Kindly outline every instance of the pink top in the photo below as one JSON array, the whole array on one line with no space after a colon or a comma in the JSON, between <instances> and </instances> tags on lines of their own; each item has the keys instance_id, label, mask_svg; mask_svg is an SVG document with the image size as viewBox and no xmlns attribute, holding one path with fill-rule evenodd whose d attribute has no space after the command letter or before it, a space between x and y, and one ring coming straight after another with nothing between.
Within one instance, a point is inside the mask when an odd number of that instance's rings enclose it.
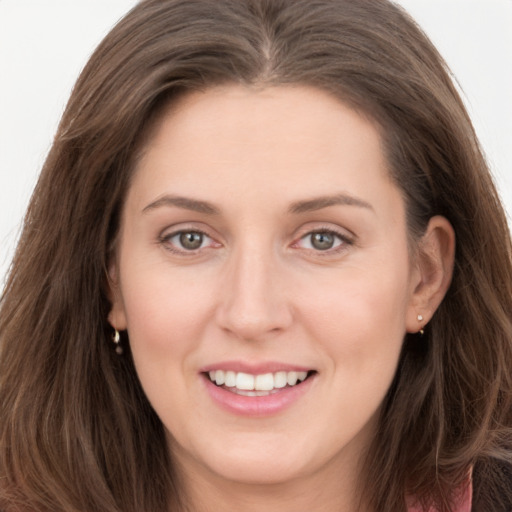
<instances>
[{"instance_id":1,"label":"pink top","mask_svg":"<svg viewBox=\"0 0 512 512\"><path fill-rule=\"evenodd\" d=\"M471 512L472 500L472 483L470 479L469 485L464 486L463 492L460 497L458 504L453 510L453 512ZM416 505L410 505L407 512L426 512L420 507ZM430 508L427 512L436 512L436 509Z\"/></svg>"}]
</instances>

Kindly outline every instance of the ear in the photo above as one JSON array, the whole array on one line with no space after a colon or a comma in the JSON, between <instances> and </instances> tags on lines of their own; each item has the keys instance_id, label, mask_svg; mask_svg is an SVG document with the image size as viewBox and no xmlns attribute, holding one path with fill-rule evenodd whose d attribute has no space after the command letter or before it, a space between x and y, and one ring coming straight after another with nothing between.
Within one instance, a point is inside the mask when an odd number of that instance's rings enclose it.
<instances>
[{"instance_id":1,"label":"ear","mask_svg":"<svg viewBox=\"0 0 512 512\"><path fill-rule=\"evenodd\" d=\"M419 331L429 322L442 301L448 289L452 279L455 253L455 234L453 228L448 220L441 216L435 216L430 220L425 233L418 244L412 294L406 318L406 326L407 332L414 333Z\"/></svg>"},{"instance_id":2,"label":"ear","mask_svg":"<svg viewBox=\"0 0 512 512\"><path fill-rule=\"evenodd\" d=\"M109 297L111 304L111 308L107 318L113 328L119 331L125 330L127 326L124 303L123 304L122 295L119 283L118 268L116 263L112 262L109 267L107 276Z\"/></svg>"}]
</instances>

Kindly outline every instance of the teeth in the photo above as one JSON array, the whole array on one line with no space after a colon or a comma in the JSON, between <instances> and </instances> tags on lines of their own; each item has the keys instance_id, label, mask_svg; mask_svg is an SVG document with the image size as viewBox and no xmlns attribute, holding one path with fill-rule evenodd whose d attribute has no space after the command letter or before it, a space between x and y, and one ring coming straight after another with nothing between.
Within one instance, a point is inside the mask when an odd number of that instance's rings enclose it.
<instances>
[{"instance_id":1,"label":"teeth","mask_svg":"<svg viewBox=\"0 0 512 512\"><path fill-rule=\"evenodd\" d=\"M226 373L225 380L225 385L228 387L235 387L236 385L236 373L232 371L228 371L224 373Z\"/></svg>"},{"instance_id":2,"label":"teeth","mask_svg":"<svg viewBox=\"0 0 512 512\"><path fill-rule=\"evenodd\" d=\"M269 373L261 375L257 375L255 379L255 388L256 390L267 391L272 390L274 387L274 377L272 373Z\"/></svg>"},{"instance_id":3,"label":"teeth","mask_svg":"<svg viewBox=\"0 0 512 512\"><path fill-rule=\"evenodd\" d=\"M307 372L285 371L255 375L239 372L217 370L209 372L210 380L220 386L224 385L228 387L244 391L270 391L274 389L280 389L289 386L293 386L305 380L307 376Z\"/></svg>"},{"instance_id":4,"label":"teeth","mask_svg":"<svg viewBox=\"0 0 512 512\"><path fill-rule=\"evenodd\" d=\"M274 374L274 387L277 388L284 388L287 384L287 372L282 371Z\"/></svg>"},{"instance_id":5,"label":"teeth","mask_svg":"<svg viewBox=\"0 0 512 512\"><path fill-rule=\"evenodd\" d=\"M296 385L298 377L297 372L292 371L287 373L287 381L288 385L292 386Z\"/></svg>"},{"instance_id":6,"label":"teeth","mask_svg":"<svg viewBox=\"0 0 512 512\"><path fill-rule=\"evenodd\" d=\"M217 384L218 385L223 385L225 382L225 373L221 370L216 370L215 375L215 380Z\"/></svg>"},{"instance_id":7,"label":"teeth","mask_svg":"<svg viewBox=\"0 0 512 512\"><path fill-rule=\"evenodd\" d=\"M242 390L254 390L255 381L255 377L252 375L240 372L236 374L236 383L235 387Z\"/></svg>"}]
</instances>

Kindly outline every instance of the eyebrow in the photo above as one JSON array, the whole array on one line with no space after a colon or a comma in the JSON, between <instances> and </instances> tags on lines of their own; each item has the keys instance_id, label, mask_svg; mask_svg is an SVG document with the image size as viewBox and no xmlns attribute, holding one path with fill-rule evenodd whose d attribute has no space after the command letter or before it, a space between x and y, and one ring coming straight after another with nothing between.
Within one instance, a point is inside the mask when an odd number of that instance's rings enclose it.
<instances>
[{"instance_id":1,"label":"eyebrow","mask_svg":"<svg viewBox=\"0 0 512 512\"><path fill-rule=\"evenodd\" d=\"M217 215L221 212L217 207L206 201L197 200L180 196L166 195L161 197L148 205L142 210L143 214L155 209L166 206L174 206L188 210L210 215Z\"/></svg>"},{"instance_id":2,"label":"eyebrow","mask_svg":"<svg viewBox=\"0 0 512 512\"><path fill-rule=\"evenodd\" d=\"M296 214L311 212L332 206L341 205L355 206L371 210L373 211L373 207L368 203L358 198L345 194L338 194L330 196L323 196L306 200L299 201L292 203L289 209L289 213ZM159 198L145 207L141 212L145 213L158 208L166 206L168 207L173 206L209 215L219 215L220 211L217 207L208 202L189 198L181 196L166 195Z\"/></svg>"},{"instance_id":3,"label":"eyebrow","mask_svg":"<svg viewBox=\"0 0 512 512\"><path fill-rule=\"evenodd\" d=\"M367 202L361 199L343 193L339 194L327 196L323 196L303 201L299 201L292 203L289 209L289 213L298 214L310 212L333 206L339 205L354 206L368 209L374 211L373 207Z\"/></svg>"}]
</instances>

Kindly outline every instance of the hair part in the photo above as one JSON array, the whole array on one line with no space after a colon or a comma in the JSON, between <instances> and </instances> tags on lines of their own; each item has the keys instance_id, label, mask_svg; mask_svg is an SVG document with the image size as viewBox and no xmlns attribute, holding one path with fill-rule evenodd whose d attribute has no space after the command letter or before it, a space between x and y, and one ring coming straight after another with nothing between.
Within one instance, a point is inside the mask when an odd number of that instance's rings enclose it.
<instances>
[{"instance_id":1,"label":"hair part","mask_svg":"<svg viewBox=\"0 0 512 512\"><path fill-rule=\"evenodd\" d=\"M107 275L116 240L122 206L144 141L162 110L184 94L228 83L257 87L305 85L322 89L379 123L392 178L403 193L411 238L418 241L432 215L443 215L452 223L458 239L453 284L422 338L406 336L396 377L384 403L379 430L361 478L370 509L404 511L406 492L418 496L426 508L433 503L443 512L450 510L454 492L474 466L476 499L492 512L497 478L490 469L490 459L510 460L512 419L512 279L511 244L506 219L467 113L438 52L404 11L386 0L144 0L122 19L96 50L76 84L32 198L1 303L0 322L0 499L21 510L126 512L181 510L180 486L166 444L163 426L140 388L125 333L122 341L126 354L120 359L113 350L107 316L110 308Z\"/></svg>"}]
</instances>

